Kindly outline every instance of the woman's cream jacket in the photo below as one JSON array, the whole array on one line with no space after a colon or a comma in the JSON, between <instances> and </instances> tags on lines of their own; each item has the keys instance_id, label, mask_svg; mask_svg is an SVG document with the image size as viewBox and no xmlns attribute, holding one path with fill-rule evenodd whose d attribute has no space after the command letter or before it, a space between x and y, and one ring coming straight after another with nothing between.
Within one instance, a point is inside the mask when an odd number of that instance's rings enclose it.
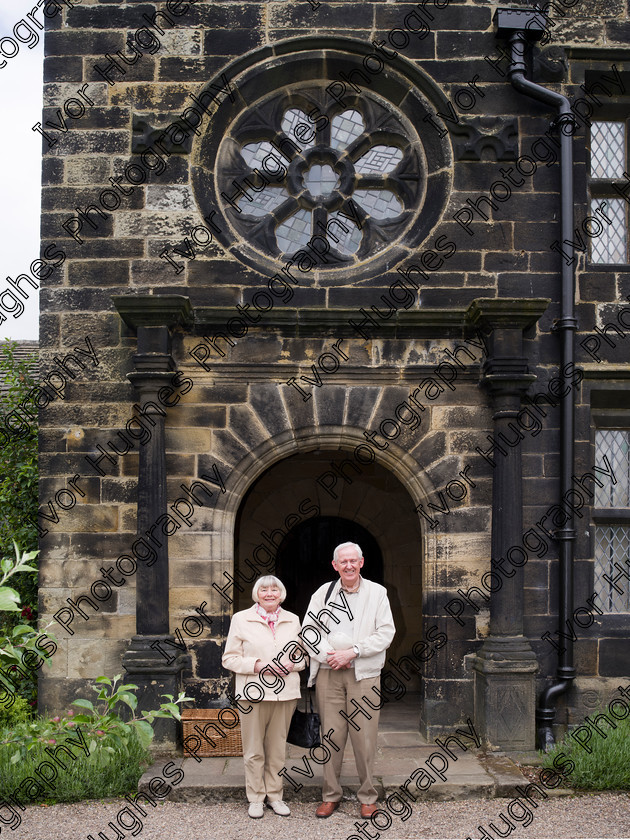
<instances>
[{"instance_id":1,"label":"woman's cream jacket","mask_svg":"<svg viewBox=\"0 0 630 840\"><path fill-rule=\"evenodd\" d=\"M235 613L232 618L222 658L223 667L236 673L235 693L252 702L263 700L292 700L300 697L299 671L305 667L306 658L298 637L301 622L296 614L281 609L275 628L275 639L270 627L254 607ZM266 663L276 659L275 674L268 668L263 668L258 674L254 674L254 664L259 659ZM291 654L295 670L285 674L281 666L290 661Z\"/></svg>"}]
</instances>

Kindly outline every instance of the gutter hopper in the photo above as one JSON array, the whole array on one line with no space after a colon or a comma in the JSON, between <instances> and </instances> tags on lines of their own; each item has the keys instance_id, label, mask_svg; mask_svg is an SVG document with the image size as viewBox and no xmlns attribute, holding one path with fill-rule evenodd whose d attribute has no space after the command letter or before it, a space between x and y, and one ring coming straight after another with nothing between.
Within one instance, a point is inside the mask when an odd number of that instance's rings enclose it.
<instances>
[{"instance_id":1,"label":"gutter hopper","mask_svg":"<svg viewBox=\"0 0 630 840\"><path fill-rule=\"evenodd\" d=\"M526 36L529 40L536 41L541 39L547 25L547 17L544 12L528 9L498 8L493 17L493 21L497 29L496 37L507 40L516 33Z\"/></svg>"}]
</instances>

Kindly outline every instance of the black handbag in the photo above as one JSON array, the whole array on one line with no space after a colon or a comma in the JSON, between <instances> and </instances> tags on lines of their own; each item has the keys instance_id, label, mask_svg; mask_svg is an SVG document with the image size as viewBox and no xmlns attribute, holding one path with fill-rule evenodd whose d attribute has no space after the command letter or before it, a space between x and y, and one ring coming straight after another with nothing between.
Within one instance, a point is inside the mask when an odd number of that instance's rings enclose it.
<instances>
[{"instance_id":1,"label":"black handbag","mask_svg":"<svg viewBox=\"0 0 630 840\"><path fill-rule=\"evenodd\" d=\"M307 696L306 711L301 711L296 705L291 721L287 738L288 743L304 748L309 748L316 747L321 745L320 732L320 718L319 714L313 711L312 692L307 689Z\"/></svg>"},{"instance_id":2,"label":"black handbag","mask_svg":"<svg viewBox=\"0 0 630 840\"><path fill-rule=\"evenodd\" d=\"M300 747L309 749L313 747L317 747L321 745L320 731L320 718L319 714L313 711L312 695L312 691L307 688L307 699L306 711L302 712L297 705L290 723L289 731L287 737L287 742ZM332 581L327 590L324 603L327 603L337 581Z\"/></svg>"}]
</instances>

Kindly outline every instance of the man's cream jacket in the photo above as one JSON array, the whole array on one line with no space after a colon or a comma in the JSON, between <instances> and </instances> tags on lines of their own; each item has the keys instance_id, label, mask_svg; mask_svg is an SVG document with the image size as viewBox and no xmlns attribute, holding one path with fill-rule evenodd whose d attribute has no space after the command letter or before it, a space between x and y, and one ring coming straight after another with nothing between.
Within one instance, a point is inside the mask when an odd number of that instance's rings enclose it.
<instances>
[{"instance_id":1,"label":"man's cream jacket","mask_svg":"<svg viewBox=\"0 0 630 840\"><path fill-rule=\"evenodd\" d=\"M353 617L353 622L358 622L353 635L353 643L359 648L359 656L353 661L356 680L377 677L385 664L387 649L395 636L395 628L386 589L380 584L361 578L361 586L366 588L365 597L361 614ZM311 646L304 644L311 658L308 686L313 686L321 662L327 662L327 652L334 650L328 642L324 626L334 633L336 623L326 614L321 616L322 624L317 623L311 616L317 616L323 608L339 615L341 611L333 604L344 605L339 594L342 585L338 580L326 604L323 603L330 583L323 584L312 596L302 627L302 634L307 626L315 627L321 635L321 641L316 644L317 653ZM305 634L304 639L309 638L309 634Z\"/></svg>"}]
</instances>

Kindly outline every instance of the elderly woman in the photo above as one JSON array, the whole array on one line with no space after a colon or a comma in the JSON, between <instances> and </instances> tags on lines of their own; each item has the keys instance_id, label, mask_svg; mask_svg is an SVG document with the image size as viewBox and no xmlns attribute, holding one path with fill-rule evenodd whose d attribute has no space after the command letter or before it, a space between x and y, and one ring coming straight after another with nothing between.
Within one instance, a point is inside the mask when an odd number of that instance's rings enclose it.
<instances>
[{"instance_id":1,"label":"elderly woman","mask_svg":"<svg viewBox=\"0 0 630 840\"><path fill-rule=\"evenodd\" d=\"M279 774L285 763L286 739L293 712L300 694L299 670L305 668L305 653L298 640L300 625L298 616L279 607L286 597L286 589L280 580L271 574L258 579L253 586L252 597L255 603L251 608L235 613L232 619L222 659L223 667L236 673L236 695L239 699L247 798L249 802L249 817L262 818L265 796L269 806L277 815L288 816L291 812L282 799L282 778Z\"/></svg>"}]
</instances>

